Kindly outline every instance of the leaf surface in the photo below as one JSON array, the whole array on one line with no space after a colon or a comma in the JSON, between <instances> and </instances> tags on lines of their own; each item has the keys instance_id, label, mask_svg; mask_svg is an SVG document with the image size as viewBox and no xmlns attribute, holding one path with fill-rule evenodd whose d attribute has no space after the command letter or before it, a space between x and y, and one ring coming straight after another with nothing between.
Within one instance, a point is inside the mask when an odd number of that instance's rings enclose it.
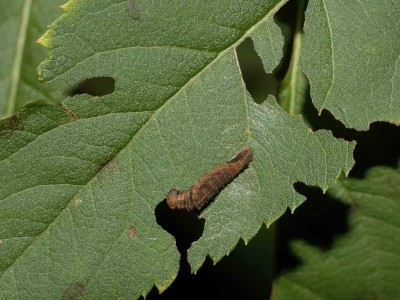
<instances>
[{"instance_id":1,"label":"leaf surface","mask_svg":"<svg viewBox=\"0 0 400 300\"><path fill-rule=\"evenodd\" d=\"M262 55L264 66L271 68L279 62L276 50L283 47L282 37L272 18L284 1L268 1L244 2L236 0L212 1L74 1L63 6L66 12L41 39L41 43L51 49L48 59L39 67L41 79L48 81L62 79L71 84L92 77L110 76L116 80L115 92L102 97L81 95L63 100L61 109L39 102L28 104L18 114L2 122L0 174L0 240L0 289L4 296L21 299L34 295L48 295L50 299L78 295L83 299L104 298L134 298L147 293L154 283L162 292L176 276L179 258L173 238L156 223L154 210L171 188L187 189L206 171L229 159L247 145L255 152L255 161L237 179L224 189L201 215L207 220L202 238L193 245L188 257L195 272L209 254L216 262L234 247L240 238L249 240L263 223L272 224L289 206L293 211L304 199L292 189L295 182L300 181L327 189L342 172L347 173L352 165L352 145L334 138L327 132L311 132L303 123L301 117L289 117L271 97L261 105L256 104L245 89L235 51L236 46L247 37L253 38L257 50L275 49Z\"/></svg>"},{"instance_id":2,"label":"leaf surface","mask_svg":"<svg viewBox=\"0 0 400 300\"><path fill-rule=\"evenodd\" d=\"M0 68L0 117L12 115L27 102L36 99L41 99L52 100L51 94L56 88L60 88L62 84L52 85L44 85L39 82L37 78L37 66L46 56L47 50L35 43L46 29L49 24L62 14L60 7L66 0L54 0L50 1L46 0L17 0L13 1L1 1L0 4L0 35L2 38L0 45L0 58L2 62Z\"/></svg>"},{"instance_id":3,"label":"leaf surface","mask_svg":"<svg viewBox=\"0 0 400 300\"><path fill-rule=\"evenodd\" d=\"M339 200L351 206L349 218L349 231L342 237L336 240L330 251L324 252L302 242L295 242L293 245L295 252L301 257L302 265L293 271L287 273L278 279L274 286L273 299L396 299L400 293L400 289L397 279L400 273L400 253L398 245L400 244L400 221L398 217L400 210L400 171L386 167L378 167L369 171L365 179L344 179L328 190L329 194Z\"/></svg>"},{"instance_id":4,"label":"leaf surface","mask_svg":"<svg viewBox=\"0 0 400 300\"><path fill-rule=\"evenodd\" d=\"M387 1L383 4L372 0L361 1L357 0L344 1L326 0L309 1L305 17L305 41L302 62L302 67L309 79L310 83L313 102L319 110L327 109L338 119L342 121L346 126L364 130L368 128L368 124L378 120L387 120L399 123L400 117L400 2L396 0Z\"/></svg>"}]
</instances>

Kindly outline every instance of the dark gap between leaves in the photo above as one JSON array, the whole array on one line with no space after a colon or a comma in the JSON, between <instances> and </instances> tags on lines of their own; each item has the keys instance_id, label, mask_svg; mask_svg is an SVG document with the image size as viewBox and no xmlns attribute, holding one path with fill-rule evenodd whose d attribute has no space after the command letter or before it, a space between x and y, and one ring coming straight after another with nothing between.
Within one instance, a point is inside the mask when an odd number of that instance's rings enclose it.
<instances>
[{"instance_id":1,"label":"dark gap between leaves","mask_svg":"<svg viewBox=\"0 0 400 300\"><path fill-rule=\"evenodd\" d=\"M86 80L76 85L68 94L69 96L73 96L81 94L87 94L100 97L105 95L112 94L115 90L115 79L111 77L95 77Z\"/></svg>"},{"instance_id":2,"label":"dark gap between leaves","mask_svg":"<svg viewBox=\"0 0 400 300\"><path fill-rule=\"evenodd\" d=\"M274 19L276 23L280 28L284 39L283 53L283 57L281 61L273 72L280 83L284 78L289 68L290 62L291 57L293 49L293 43L294 29L296 25L297 12L299 8L299 0L290 0L275 14ZM303 19L302 27L304 23L304 13L307 7L308 1L304 4Z\"/></svg>"},{"instance_id":3,"label":"dark gap between leaves","mask_svg":"<svg viewBox=\"0 0 400 300\"><path fill-rule=\"evenodd\" d=\"M277 228L276 257L277 261L275 273L279 274L287 272L297 267L301 262L297 256L291 251L290 242L294 240L302 240L325 251L329 250L337 236L345 234L348 230L348 218L350 211L350 206L343 203L323 193L320 188L312 187L306 185L300 182L294 184L295 190L307 198L305 202L292 214L289 210L277 221Z\"/></svg>"},{"instance_id":4,"label":"dark gap between leaves","mask_svg":"<svg viewBox=\"0 0 400 300\"><path fill-rule=\"evenodd\" d=\"M293 28L295 23L297 7L297 1L289 1L275 14L274 18L277 24L281 29L282 34L284 38L284 44L283 48L284 54L281 60L274 70L270 73L265 72L261 59L254 47L253 39L247 37L236 49L238 60L242 75L247 89L256 103L261 103L266 100L269 95L273 95L277 99L279 85L286 73L289 67L292 48L292 40L293 30L289 31L288 27Z\"/></svg>"},{"instance_id":5,"label":"dark gap between leaves","mask_svg":"<svg viewBox=\"0 0 400 300\"><path fill-rule=\"evenodd\" d=\"M370 124L369 130L365 131L358 131L354 129L349 129L345 127L343 123L335 119L333 115L329 111L323 110L319 117L314 106L313 130L325 129L331 131L336 138L341 138L350 141L356 141L356 146L353 155L355 161L355 165L350 172L349 177L363 178L366 171L371 167L384 165L397 168L400 156L400 139L397 138L400 136L400 127L394 124L387 122L375 122Z\"/></svg>"},{"instance_id":6,"label":"dark gap between leaves","mask_svg":"<svg viewBox=\"0 0 400 300\"><path fill-rule=\"evenodd\" d=\"M348 176L359 178L363 178L366 172L369 168L382 165L397 168L399 163L400 153L400 126L395 125L387 122L376 122L371 124L368 131L361 132L357 132L355 139L357 143L354 153L355 165Z\"/></svg>"},{"instance_id":7,"label":"dark gap between leaves","mask_svg":"<svg viewBox=\"0 0 400 300\"><path fill-rule=\"evenodd\" d=\"M333 241L338 235L345 234L347 230L347 220L350 210L350 206L343 203L322 193L321 189L314 187L310 187L302 183L296 183L294 186L296 191L305 196L308 199L292 214L288 211L279 219L278 224L277 257L278 261L276 270L278 274L292 269L301 263L298 259L291 251L289 243L292 240L301 239L324 250L328 250L331 246ZM400 127L387 122L376 122L371 124L368 131L362 131L350 130L346 128L339 122L335 122L333 117L328 115L320 116L330 118L334 126L329 127L336 137L345 137L349 140L354 140L357 142L354 153L355 164L349 175L350 177L363 178L367 170L373 167L385 165L395 168L399 166L400 150Z\"/></svg>"},{"instance_id":8,"label":"dark gap between leaves","mask_svg":"<svg viewBox=\"0 0 400 300\"><path fill-rule=\"evenodd\" d=\"M328 250L331 246L333 241L338 235L345 234L347 230L347 219L351 207L322 193L321 189L307 186L302 183L296 183L294 186L297 191L308 199L297 209L293 215L288 211L278 220L277 259L277 266L276 270L277 274L291 270L301 263L297 257L293 254L290 248L290 241L293 240L301 239L324 250ZM349 176L360 178L364 177L366 171L372 167L384 165L396 168L398 166L400 155L400 141L397 136L400 136L400 127L390 123L384 122L376 122L371 124L369 131L358 132L346 129L342 126L332 131L337 136L343 137L345 133L349 134L348 139L355 140L357 143L354 153L355 165L351 171Z\"/></svg>"}]
</instances>

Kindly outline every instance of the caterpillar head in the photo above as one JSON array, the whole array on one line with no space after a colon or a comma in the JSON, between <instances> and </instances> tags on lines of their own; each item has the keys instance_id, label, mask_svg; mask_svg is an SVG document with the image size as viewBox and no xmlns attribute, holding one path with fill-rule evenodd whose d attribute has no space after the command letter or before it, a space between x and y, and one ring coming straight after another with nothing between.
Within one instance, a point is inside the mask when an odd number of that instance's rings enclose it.
<instances>
[{"instance_id":1,"label":"caterpillar head","mask_svg":"<svg viewBox=\"0 0 400 300\"><path fill-rule=\"evenodd\" d=\"M167 197L167 203L169 207L169 208L173 209L177 208L178 191L176 189L172 189L168 192Z\"/></svg>"}]
</instances>

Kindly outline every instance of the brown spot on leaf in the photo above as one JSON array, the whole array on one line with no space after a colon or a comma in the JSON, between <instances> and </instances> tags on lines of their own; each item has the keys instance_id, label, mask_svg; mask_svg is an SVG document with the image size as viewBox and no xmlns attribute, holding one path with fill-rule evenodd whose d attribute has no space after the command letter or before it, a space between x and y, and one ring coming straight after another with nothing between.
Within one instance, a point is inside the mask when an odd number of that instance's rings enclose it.
<instances>
[{"instance_id":1,"label":"brown spot on leaf","mask_svg":"<svg viewBox=\"0 0 400 300\"><path fill-rule=\"evenodd\" d=\"M4 244L3 243L2 239L1 241L0 239L0 245Z\"/></svg>"},{"instance_id":2,"label":"brown spot on leaf","mask_svg":"<svg viewBox=\"0 0 400 300\"><path fill-rule=\"evenodd\" d=\"M83 294L85 290L85 284L82 282L74 282L69 285L67 289L64 290L64 293L62 299L65 300L78 300Z\"/></svg>"},{"instance_id":3,"label":"brown spot on leaf","mask_svg":"<svg viewBox=\"0 0 400 300\"><path fill-rule=\"evenodd\" d=\"M128 0L128 6L127 10L131 18L132 19L138 21L142 20L141 19L141 14L139 5L137 0Z\"/></svg>"},{"instance_id":4,"label":"brown spot on leaf","mask_svg":"<svg viewBox=\"0 0 400 300\"><path fill-rule=\"evenodd\" d=\"M12 131L17 129L22 131L23 127L20 121L21 117L22 116L20 112L18 112L13 115L3 119L0 122L0 135L4 135Z\"/></svg>"},{"instance_id":5,"label":"brown spot on leaf","mask_svg":"<svg viewBox=\"0 0 400 300\"><path fill-rule=\"evenodd\" d=\"M380 297L379 296L376 292L369 290L365 290L363 291L357 295L356 300L375 300L384 299Z\"/></svg>"},{"instance_id":6,"label":"brown spot on leaf","mask_svg":"<svg viewBox=\"0 0 400 300\"><path fill-rule=\"evenodd\" d=\"M136 235L136 230L135 226L130 226L129 238L131 238L131 239L135 237Z\"/></svg>"}]
</instances>

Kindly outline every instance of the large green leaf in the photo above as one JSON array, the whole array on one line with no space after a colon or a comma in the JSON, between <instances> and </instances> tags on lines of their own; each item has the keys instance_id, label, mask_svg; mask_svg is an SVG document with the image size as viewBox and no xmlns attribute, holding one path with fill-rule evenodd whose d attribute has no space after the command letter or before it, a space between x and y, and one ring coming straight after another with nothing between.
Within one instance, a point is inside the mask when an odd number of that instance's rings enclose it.
<instances>
[{"instance_id":1,"label":"large green leaf","mask_svg":"<svg viewBox=\"0 0 400 300\"><path fill-rule=\"evenodd\" d=\"M240 237L248 241L263 223L271 224L289 207L293 210L305 199L292 188L295 182L300 181L327 189L342 172L347 173L352 165L352 145L333 138L327 131L312 132L302 123L302 118L288 116L271 97L261 105L256 104L245 89L235 51L236 46L247 37L253 38L257 50L282 49L283 40L271 17L286 2L277 0L248 2L236 0L212 1L103 1L75 0L64 5L66 12L39 41L51 49L49 58L40 66L39 73L43 80L50 81L61 79L71 84L92 77L110 76L116 80L115 93L101 97L82 95L64 100L60 109L41 102L31 103L13 117L2 121L0 176L0 277L0 292L6 298L31 299L45 294L49 299L78 296L85 298L131 298L146 293L155 282L160 291L165 289L176 276L179 257L172 237L156 224L154 211L170 188L188 189L205 171L228 159L245 146L250 146L255 154L255 160L248 169L220 193L215 200L202 214L206 221L203 237L191 248L189 256L194 272L200 267L207 254L217 261L234 247ZM278 64L281 54L275 51L260 53L266 69Z\"/></svg>"},{"instance_id":2,"label":"large green leaf","mask_svg":"<svg viewBox=\"0 0 400 300\"><path fill-rule=\"evenodd\" d=\"M309 78L313 102L319 110L326 109L347 126L365 130L369 123L379 120L387 120L400 123L400 2L396 0L382 2L371 0L350 0L346 1L326 0L309 0L305 18L305 36L304 55L302 59L303 70Z\"/></svg>"},{"instance_id":3,"label":"large green leaf","mask_svg":"<svg viewBox=\"0 0 400 300\"><path fill-rule=\"evenodd\" d=\"M14 0L12 1L0 1L0 36L2 37L0 45L0 117L13 114L24 104L29 101L36 99L43 99L52 100L51 93L55 87L43 85L37 80L37 66L46 56L47 50L36 44L37 39L41 36L46 29L46 26L54 21L62 12L60 6L66 0ZM58 83L57 87L61 87Z\"/></svg>"},{"instance_id":4,"label":"large green leaf","mask_svg":"<svg viewBox=\"0 0 400 300\"><path fill-rule=\"evenodd\" d=\"M330 195L351 206L349 218L349 232L335 242L331 250L323 252L301 242L295 242L293 246L297 254L301 257L302 265L293 271L286 274L277 280L275 284L273 299L397 299L400 294L400 288L398 281L400 270L400 233L400 221L398 217L400 213L400 171L384 167L378 167L369 171L366 178L362 180L354 179L345 179L340 181L328 191Z\"/></svg>"}]
</instances>

